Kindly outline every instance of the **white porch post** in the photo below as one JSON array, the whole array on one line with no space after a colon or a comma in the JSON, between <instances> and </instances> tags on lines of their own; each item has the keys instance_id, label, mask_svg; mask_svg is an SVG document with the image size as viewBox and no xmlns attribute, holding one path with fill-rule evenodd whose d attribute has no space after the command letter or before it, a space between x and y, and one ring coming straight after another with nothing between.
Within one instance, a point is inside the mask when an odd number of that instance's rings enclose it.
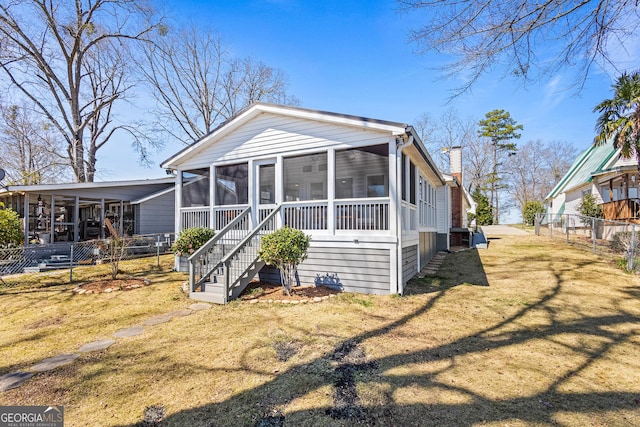
<instances>
[{"instance_id":1,"label":"white porch post","mask_svg":"<svg viewBox=\"0 0 640 427\"><path fill-rule=\"evenodd\" d=\"M175 233L178 234L180 233L182 225L181 209L182 197L182 187L183 183L182 176L182 172L178 170L177 173L175 183Z\"/></svg>"},{"instance_id":2,"label":"white porch post","mask_svg":"<svg viewBox=\"0 0 640 427\"><path fill-rule=\"evenodd\" d=\"M74 209L73 220L73 241L76 242L79 240L79 205L80 201L79 200L79 196L76 196L75 199Z\"/></svg>"},{"instance_id":3,"label":"white porch post","mask_svg":"<svg viewBox=\"0 0 640 427\"><path fill-rule=\"evenodd\" d=\"M53 194L51 195L50 206L50 243L54 243L55 231L55 195Z\"/></svg>"},{"instance_id":4,"label":"white porch post","mask_svg":"<svg viewBox=\"0 0 640 427\"><path fill-rule=\"evenodd\" d=\"M24 196L24 244L26 245L30 244L29 239L29 193L25 191Z\"/></svg>"},{"instance_id":5,"label":"white porch post","mask_svg":"<svg viewBox=\"0 0 640 427\"><path fill-rule=\"evenodd\" d=\"M105 214L105 199L101 197L100 204L100 208L101 212L100 217L100 238L104 240L104 234Z\"/></svg>"},{"instance_id":6,"label":"white porch post","mask_svg":"<svg viewBox=\"0 0 640 427\"><path fill-rule=\"evenodd\" d=\"M248 192L247 201L251 209L250 215L251 225L251 229L253 229L259 224L258 217L256 195L257 188L254 182L256 179L256 170L254 169L255 165L253 159L249 159L248 162Z\"/></svg>"},{"instance_id":7,"label":"white porch post","mask_svg":"<svg viewBox=\"0 0 640 427\"><path fill-rule=\"evenodd\" d=\"M328 200L327 211L327 228L330 235L335 235L335 221L336 217L335 200L335 183L336 179L335 166L335 148L329 148L327 154L327 196Z\"/></svg>"},{"instance_id":8,"label":"white porch post","mask_svg":"<svg viewBox=\"0 0 640 427\"><path fill-rule=\"evenodd\" d=\"M215 215L214 208L215 207L216 187L215 166L211 164L209 173L210 173L210 192L209 196L210 198L209 221L209 228L213 229L215 228L214 213Z\"/></svg>"},{"instance_id":9,"label":"white porch post","mask_svg":"<svg viewBox=\"0 0 640 427\"><path fill-rule=\"evenodd\" d=\"M278 155L276 159L275 178L275 185L276 189L275 194L275 202L277 206L281 206L284 200L284 172L283 170L284 166L283 159L282 155ZM282 227L284 223L284 211L282 208L277 216L276 214L276 230Z\"/></svg>"}]
</instances>

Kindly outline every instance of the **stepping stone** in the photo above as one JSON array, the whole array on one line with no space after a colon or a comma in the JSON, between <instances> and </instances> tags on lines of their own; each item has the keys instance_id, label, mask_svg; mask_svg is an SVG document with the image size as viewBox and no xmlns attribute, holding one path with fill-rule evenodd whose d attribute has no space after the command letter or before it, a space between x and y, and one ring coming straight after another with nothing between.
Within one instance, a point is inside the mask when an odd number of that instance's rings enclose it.
<instances>
[{"instance_id":1,"label":"stepping stone","mask_svg":"<svg viewBox=\"0 0 640 427\"><path fill-rule=\"evenodd\" d=\"M190 315L194 311L187 309L183 309L179 310L176 310L171 312L167 314L168 316L177 317L182 317Z\"/></svg>"},{"instance_id":2,"label":"stepping stone","mask_svg":"<svg viewBox=\"0 0 640 427\"><path fill-rule=\"evenodd\" d=\"M134 336L141 335L145 329L141 326L135 326L133 327L126 328L115 332L113 335L114 337L119 338L133 337Z\"/></svg>"},{"instance_id":3,"label":"stepping stone","mask_svg":"<svg viewBox=\"0 0 640 427\"><path fill-rule=\"evenodd\" d=\"M30 371L41 372L52 370L58 367L68 364L72 362L79 357L79 354L64 354L45 359L30 368Z\"/></svg>"},{"instance_id":4,"label":"stepping stone","mask_svg":"<svg viewBox=\"0 0 640 427\"><path fill-rule=\"evenodd\" d=\"M153 326L158 324L165 323L171 320L172 316L168 314L164 315L161 315L153 317L148 319L143 322L143 325L148 326Z\"/></svg>"},{"instance_id":5,"label":"stepping stone","mask_svg":"<svg viewBox=\"0 0 640 427\"><path fill-rule=\"evenodd\" d=\"M13 372L0 376L0 392L2 392L15 388L19 387L23 383L33 376L35 374L28 372Z\"/></svg>"},{"instance_id":6,"label":"stepping stone","mask_svg":"<svg viewBox=\"0 0 640 427\"><path fill-rule=\"evenodd\" d=\"M79 352L88 352L97 351L105 349L109 347L117 341L110 339L100 340L88 343L80 347Z\"/></svg>"},{"instance_id":7,"label":"stepping stone","mask_svg":"<svg viewBox=\"0 0 640 427\"><path fill-rule=\"evenodd\" d=\"M189 306L190 309L195 311L206 310L211 308L211 304L203 303L194 303Z\"/></svg>"}]
</instances>

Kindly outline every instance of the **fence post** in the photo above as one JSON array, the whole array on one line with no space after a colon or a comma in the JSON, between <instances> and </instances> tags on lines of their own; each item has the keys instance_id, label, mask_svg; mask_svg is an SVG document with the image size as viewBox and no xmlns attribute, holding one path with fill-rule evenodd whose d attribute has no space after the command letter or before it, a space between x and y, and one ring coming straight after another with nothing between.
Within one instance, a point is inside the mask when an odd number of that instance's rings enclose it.
<instances>
[{"instance_id":1,"label":"fence post","mask_svg":"<svg viewBox=\"0 0 640 427\"><path fill-rule=\"evenodd\" d=\"M597 254L596 238L596 228L597 228L596 224L596 220L595 218L591 218L592 228L592 233L593 249L593 253L596 254Z\"/></svg>"},{"instance_id":2,"label":"fence post","mask_svg":"<svg viewBox=\"0 0 640 427\"><path fill-rule=\"evenodd\" d=\"M157 252L157 267L160 268L160 235L157 235L157 240L156 244Z\"/></svg>"},{"instance_id":3,"label":"fence post","mask_svg":"<svg viewBox=\"0 0 640 427\"><path fill-rule=\"evenodd\" d=\"M566 234L566 242L569 243L569 219L571 219L567 216L568 217L565 217L564 225Z\"/></svg>"},{"instance_id":4,"label":"fence post","mask_svg":"<svg viewBox=\"0 0 640 427\"><path fill-rule=\"evenodd\" d=\"M73 242L70 246L70 277L69 282L72 283L73 283L73 266L74 248L74 244Z\"/></svg>"},{"instance_id":5,"label":"fence post","mask_svg":"<svg viewBox=\"0 0 640 427\"><path fill-rule=\"evenodd\" d=\"M630 245L627 264L627 270L629 271L633 271L635 262L635 252L636 246L635 241L636 243L635 230L635 225L632 225L631 243Z\"/></svg>"}]
</instances>

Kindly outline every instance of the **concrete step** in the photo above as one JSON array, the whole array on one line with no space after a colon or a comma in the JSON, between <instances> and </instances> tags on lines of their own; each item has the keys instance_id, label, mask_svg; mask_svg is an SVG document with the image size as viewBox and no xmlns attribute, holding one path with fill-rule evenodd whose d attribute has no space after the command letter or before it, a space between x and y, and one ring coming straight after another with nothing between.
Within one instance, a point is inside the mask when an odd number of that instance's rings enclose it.
<instances>
[{"instance_id":1,"label":"concrete step","mask_svg":"<svg viewBox=\"0 0 640 427\"><path fill-rule=\"evenodd\" d=\"M207 282L203 284L203 290L199 292L190 292L190 298L200 301L204 301L219 304L225 304L224 297L223 284L219 283Z\"/></svg>"}]
</instances>

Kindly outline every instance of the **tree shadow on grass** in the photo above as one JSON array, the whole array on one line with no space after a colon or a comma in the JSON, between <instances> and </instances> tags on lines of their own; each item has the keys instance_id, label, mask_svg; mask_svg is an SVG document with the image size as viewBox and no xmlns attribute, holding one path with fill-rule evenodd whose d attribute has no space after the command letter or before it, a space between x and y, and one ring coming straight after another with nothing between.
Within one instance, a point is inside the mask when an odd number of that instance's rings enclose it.
<instances>
[{"instance_id":1,"label":"tree shadow on grass","mask_svg":"<svg viewBox=\"0 0 640 427\"><path fill-rule=\"evenodd\" d=\"M414 321L428 322L432 309L453 287L466 282L443 274L442 285L412 283L419 293L430 293L429 298L412 312L381 327L341 341L330 354L278 373L266 383L232 396L222 402L207 404L172 414L162 422L162 426L198 425L205 426L245 425L250 426L289 425L316 425L339 426L362 425L435 425L467 426L495 422L522 422L528 424L558 424L558 416L607 417L608 421L624 423L624 416L616 419L615 412L640 411L640 393L634 390L598 389L589 386L576 388L574 381L581 382L579 375L593 368L595 364L608 359L613 351L622 346L630 347L632 353L640 351L637 335L640 319L637 314L620 308L606 314L593 315L587 312L572 318L557 314L558 296L567 291L563 275L579 265L572 265L560 270L554 270L555 284L542 293L537 300L480 330L426 349L406 351L399 346L395 354L372 359L363 354L363 344L371 339L392 333ZM565 348L574 358L571 363L556 372L543 368L547 381L542 384L521 384L526 390L513 395L478 391L471 376L464 374L469 359L489 357L495 351L507 351L516 347L540 346L540 344ZM333 405L287 411L282 409L298 398L328 386L334 390ZM366 387L380 391L376 404L363 404L358 393ZM449 257L450 262L478 263L479 257L472 251L461 256ZM534 326L524 321L524 317L544 314L544 321ZM417 397L403 400L400 396L409 390ZM473 281L482 286L488 286L482 279L481 272ZM449 400L436 398L446 394L457 396ZM565 342L568 336L580 337L577 341ZM501 375L500 369L491 367L496 377ZM416 370L414 366L431 366ZM452 374L456 380L445 379Z\"/></svg>"}]
</instances>

